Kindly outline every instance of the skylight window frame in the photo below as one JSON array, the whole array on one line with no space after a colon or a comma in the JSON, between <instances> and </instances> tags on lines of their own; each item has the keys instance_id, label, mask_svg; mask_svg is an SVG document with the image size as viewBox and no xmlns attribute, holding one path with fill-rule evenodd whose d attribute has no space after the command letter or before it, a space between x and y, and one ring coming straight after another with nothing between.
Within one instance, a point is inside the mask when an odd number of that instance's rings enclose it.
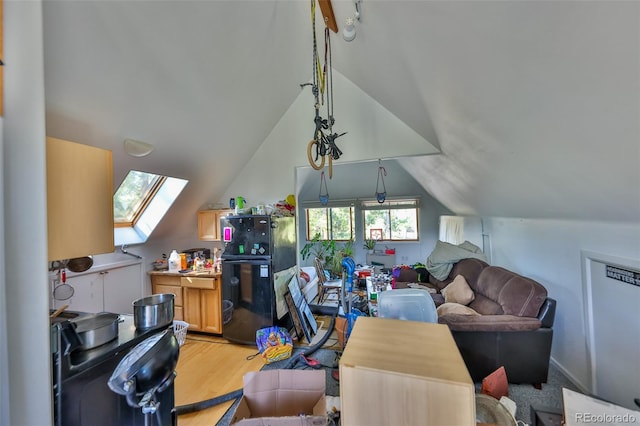
<instances>
[{"instance_id":1,"label":"skylight window frame","mask_svg":"<svg viewBox=\"0 0 640 426\"><path fill-rule=\"evenodd\" d=\"M167 179L167 176L154 174L156 178L153 183L148 189L140 201L138 207L134 211L132 221L127 221L117 222L114 216L114 228L121 228L134 227L151 202ZM151 174L153 173L141 172Z\"/></svg>"}]
</instances>

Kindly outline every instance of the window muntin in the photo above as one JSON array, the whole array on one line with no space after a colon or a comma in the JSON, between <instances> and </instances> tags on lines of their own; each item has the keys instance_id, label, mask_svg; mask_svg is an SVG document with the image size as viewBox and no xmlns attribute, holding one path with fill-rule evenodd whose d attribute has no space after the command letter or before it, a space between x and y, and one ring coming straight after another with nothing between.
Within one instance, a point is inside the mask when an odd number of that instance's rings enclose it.
<instances>
[{"instance_id":1,"label":"window muntin","mask_svg":"<svg viewBox=\"0 0 640 426\"><path fill-rule=\"evenodd\" d=\"M321 240L348 241L354 239L354 207L323 207L321 208L306 208L307 228L307 240L312 240L316 234L319 234Z\"/></svg>"},{"instance_id":2,"label":"window muntin","mask_svg":"<svg viewBox=\"0 0 640 426\"><path fill-rule=\"evenodd\" d=\"M380 204L376 201L364 201L362 205L364 221L364 238L391 241L416 241L419 239L418 226L418 204L417 200L390 200Z\"/></svg>"}]
</instances>

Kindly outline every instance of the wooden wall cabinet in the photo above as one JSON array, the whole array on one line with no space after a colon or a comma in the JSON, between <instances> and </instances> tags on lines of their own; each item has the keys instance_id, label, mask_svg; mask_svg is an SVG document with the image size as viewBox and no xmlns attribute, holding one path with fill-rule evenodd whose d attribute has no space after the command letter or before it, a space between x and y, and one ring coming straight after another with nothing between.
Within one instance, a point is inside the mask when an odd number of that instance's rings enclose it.
<instances>
[{"instance_id":1,"label":"wooden wall cabinet","mask_svg":"<svg viewBox=\"0 0 640 426\"><path fill-rule=\"evenodd\" d=\"M111 151L67 141L48 137L46 146L47 168L47 208L48 230L48 257L49 261L66 259L104 253L114 252L113 187L113 164Z\"/></svg>"},{"instance_id":2,"label":"wooden wall cabinet","mask_svg":"<svg viewBox=\"0 0 640 426\"><path fill-rule=\"evenodd\" d=\"M199 331L218 334L222 334L222 315L221 300L220 277L182 277L181 282L184 294L184 321L189 322L189 330Z\"/></svg>"},{"instance_id":3,"label":"wooden wall cabinet","mask_svg":"<svg viewBox=\"0 0 640 426\"><path fill-rule=\"evenodd\" d=\"M220 221L221 217L231 214L232 210L226 209L220 209L218 210L203 210L198 212L198 234L199 240L206 241L221 241L220 228Z\"/></svg>"},{"instance_id":4,"label":"wooden wall cabinet","mask_svg":"<svg viewBox=\"0 0 640 426\"><path fill-rule=\"evenodd\" d=\"M174 305L174 319L184 321L183 304L183 290L181 286L181 277L176 275L151 275L152 289L153 294L175 294Z\"/></svg>"}]
</instances>

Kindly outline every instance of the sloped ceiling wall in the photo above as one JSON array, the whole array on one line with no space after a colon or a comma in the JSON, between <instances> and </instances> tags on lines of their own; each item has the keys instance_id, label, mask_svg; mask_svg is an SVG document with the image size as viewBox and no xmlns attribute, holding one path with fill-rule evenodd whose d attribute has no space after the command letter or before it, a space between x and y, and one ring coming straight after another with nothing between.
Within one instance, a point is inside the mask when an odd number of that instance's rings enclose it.
<instances>
[{"instance_id":1,"label":"sloped ceiling wall","mask_svg":"<svg viewBox=\"0 0 640 426\"><path fill-rule=\"evenodd\" d=\"M364 0L356 38L351 44L331 34L333 68L436 148L443 154L399 159L400 164L437 199L455 213L468 215L640 221L640 86L640 4L636 2L430 1ZM224 200L223 195L300 94L300 84L311 79L311 35L308 1L106 1L76 2L49 0L43 2L45 82L48 135L113 149L116 185L131 168L188 178L191 182L158 231L170 233L208 202ZM153 143L157 150L142 160L125 156L121 144L126 137ZM339 27L355 9L352 1L333 0ZM336 100L336 118L340 120L340 100Z\"/></svg>"}]
</instances>

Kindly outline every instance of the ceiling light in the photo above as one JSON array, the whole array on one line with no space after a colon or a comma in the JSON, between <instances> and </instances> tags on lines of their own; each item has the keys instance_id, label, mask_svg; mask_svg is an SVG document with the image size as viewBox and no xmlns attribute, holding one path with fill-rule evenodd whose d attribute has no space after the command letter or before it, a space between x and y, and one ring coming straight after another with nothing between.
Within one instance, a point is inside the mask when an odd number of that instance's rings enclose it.
<instances>
[{"instance_id":1,"label":"ceiling light","mask_svg":"<svg viewBox=\"0 0 640 426\"><path fill-rule=\"evenodd\" d=\"M127 154L134 157L143 157L148 155L154 150L154 146L148 143L136 140L130 139L125 139L124 144L124 149Z\"/></svg>"},{"instance_id":2,"label":"ceiling light","mask_svg":"<svg viewBox=\"0 0 640 426\"><path fill-rule=\"evenodd\" d=\"M344 40L349 42L354 40L356 36L355 23L353 18L351 17L346 18L345 27L343 30L343 36Z\"/></svg>"}]
</instances>

